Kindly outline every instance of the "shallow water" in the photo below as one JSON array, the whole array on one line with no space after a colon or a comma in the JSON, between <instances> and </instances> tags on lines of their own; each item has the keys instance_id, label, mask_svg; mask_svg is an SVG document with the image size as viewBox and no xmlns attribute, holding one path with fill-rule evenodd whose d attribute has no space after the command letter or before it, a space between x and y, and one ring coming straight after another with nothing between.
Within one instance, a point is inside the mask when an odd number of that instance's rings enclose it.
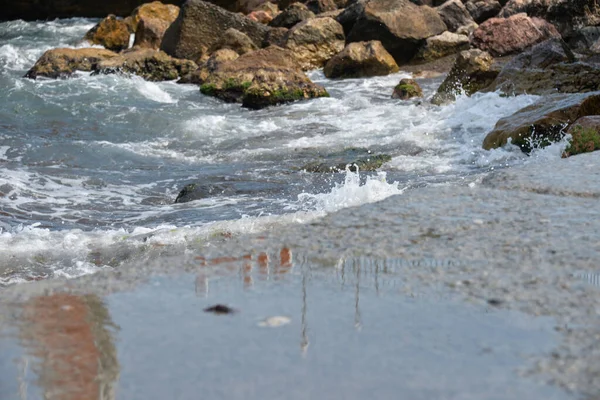
<instances>
[{"instance_id":1,"label":"shallow water","mask_svg":"<svg viewBox=\"0 0 600 400\"><path fill-rule=\"evenodd\" d=\"M197 86L147 82L137 77L79 74L71 79L34 81L21 78L47 48L87 46L79 40L95 21L79 19L44 22L9 22L0 24L0 84L5 94L0 100L0 272L0 285L61 276L76 276L115 266L132 257L150 257L147 246L174 246L181 252L221 234L254 232L279 224L304 222L342 208L369 203L431 184L460 184L492 169L532 162L539 158L559 158L559 150L547 150L527 159L518 149L481 150L482 140L498 119L536 101L535 95L504 99L494 93L459 98L455 104L443 107L389 99L393 86L403 77L411 76L402 72L385 77L337 81L327 80L319 70L308 75L327 88L332 97L253 111L200 95ZM393 156L378 174L309 174L298 169L306 163L350 147L359 147ZM180 189L188 183L219 184L229 189L226 194L184 204L173 204ZM441 79L420 80L427 98L432 95ZM97 255L117 252L111 257Z\"/></svg>"}]
</instances>

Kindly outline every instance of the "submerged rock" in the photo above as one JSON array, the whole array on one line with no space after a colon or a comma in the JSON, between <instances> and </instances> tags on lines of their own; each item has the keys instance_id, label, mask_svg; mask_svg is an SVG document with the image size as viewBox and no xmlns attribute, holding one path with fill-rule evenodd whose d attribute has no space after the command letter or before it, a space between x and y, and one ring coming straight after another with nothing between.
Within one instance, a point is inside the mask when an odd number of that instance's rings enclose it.
<instances>
[{"instance_id":1,"label":"submerged rock","mask_svg":"<svg viewBox=\"0 0 600 400\"><path fill-rule=\"evenodd\" d=\"M106 49L90 48L71 49L67 48L59 48L46 51L35 64L26 74L25 77L35 79L38 77L59 78L67 77L71 75L76 71L91 71L98 62L118 57L118 54Z\"/></svg>"},{"instance_id":2,"label":"submerged rock","mask_svg":"<svg viewBox=\"0 0 600 400\"><path fill-rule=\"evenodd\" d=\"M174 5L170 5L164 4L158 1L153 2L145 4L135 9L131 16L131 22L136 34L135 37L134 46L146 48L159 49L165 33L168 28L177 18L181 9Z\"/></svg>"},{"instance_id":3,"label":"submerged rock","mask_svg":"<svg viewBox=\"0 0 600 400\"><path fill-rule=\"evenodd\" d=\"M321 86L314 84L299 68L294 56L290 51L274 46L246 54L232 61L220 64L208 77L200 89L203 94L219 98L228 102L239 102L245 107L256 109L278 104L317 97L329 97L327 91Z\"/></svg>"},{"instance_id":4,"label":"submerged rock","mask_svg":"<svg viewBox=\"0 0 600 400\"><path fill-rule=\"evenodd\" d=\"M132 74L140 76L146 80L153 81L158 81L173 80L190 73L197 69L197 65L193 61L177 59L169 56L162 51L150 49L135 49L130 51L122 52L116 57L98 62L93 68L95 73L107 74L112 73L121 73Z\"/></svg>"},{"instance_id":5,"label":"submerged rock","mask_svg":"<svg viewBox=\"0 0 600 400\"><path fill-rule=\"evenodd\" d=\"M348 44L343 50L328 61L324 69L325 76L329 78L351 78L377 76L382 76L399 71L399 68L393 58L385 49L379 41L372 41L368 42L356 42Z\"/></svg>"},{"instance_id":6,"label":"submerged rock","mask_svg":"<svg viewBox=\"0 0 600 400\"><path fill-rule=\"evenodd\" d=\"M570 126L566 133L572 136L569 140L569 144L563 154L564 158L583 153L595 151L600 149L600 116L596 115L579 118Z\"/></svg>"},{"instance_id":7,"label":"submerged rock","mask_svg":"<svg viewBox=\"0 0 600 400\"><path fill-rule=\"evenodd\" d=\"M187 59L195 61L201 58L207 50L220 40L227 29L234 28L244 33L259 47L262 43L269 28L242 15L227 11L213 4L198 0L188 0L183 6L177 19L170 26L165 33L161 46L161 50L174 57Z\"/></svg>"},{"instance_id":8,"label":"submerged rock","mask_svg":"<svg viewBox=\"0 0 600 400\"><path fill-rule=\"evenodd\" d=\"M109 15L94 26L91 30L87 32L84 38L91 43L103 46L108 50L119 51L127 48L129 44L130 34L128 25L122 20L118 19L113 15Z\"/></svg>"},{"instance_id":9,"label":"submerged rock","mask_svg":"<svg viewBox=\"0 0 600 400\"><path fill-rule=\"evenodd\" d=\"M330 17L316 18L309 19L298 24L288 31L286 35L285 48L291 50L300 66L304 70L308 70L323 67L328 60L343 50L345 41L343 30L340 24Z\"/></svg>"},{"instance_id":10,"label":"submerged rock","mask_svg":"<svg viewBox=\"0 0 600 400\"><path fill-rule=\"evenodd\" d=\"M544 97L535 103L499 120L492 131L487 135L483 143L483 148L487 150L503 146L510 140L512 144L519 146L523 152L528 153L535 147L544 147L563 138L567 127L581 117L600 114L600 94L594 93L592 94L579 94L575 95L559 94Z\"/></svg>"},{"instance_id":11,"label":"submerged rock","mask_svg":"<svg viewBox=\"0 0 600 400\"><path fill-rule=\"evenodd\" d=\"M407 0L371 0L357 7L351 16L356 18L346 40L352 42L379 40L399 65L406 62L410 61L427 38L440 34L448 29L436 10L427 6L418 6ZM341 13L340 18L345 14ZM350 26L350 21L346 22Z\"/></svg>"},{"instance_id":12,"label":"submerged rock","mask_svg":"<svg viewBox=\"0 0 600 400\"><path fill-rule=\"evenodd\" d=\"M499 67L495 66L494 60L489 53L476 49L463 51L459 54L450 72L438 89L436 94L432 100L434 104L442 104L446 102L455 100L456 95L463 93L470 95L490 85L498 75L499 71Z\"/></svg>"},{"instance_id":13,"label":"submerged rock","mask_svg":"<svg viewBox=\"0 0 600 400\"><path fill-rule=\"evenodd\" d=\"M185 186L179 193L174 203L182 203L213 197L219 195L230 195L235 194L235 191L230 187L214 184L203 184L193 183Z\"/></svg>"},{"instance_id":14,"label":"submerged rock","mask_svg":"<svg viewBox=\"0 0 600 400\"><path fill-rule=\"evenodd\" d=\"M365 148L349 148L342 151L330 154L319 160L305 164L300 169L307 172L320 173L330 173L343 172L348 168L351 172L362 171L374 171L381 167L386 162L391 161L391 156L384 154L375 155Z\"/></svg>"},{"instance_id":15,"label":"submerged rock","mask_svg":"<svg viewBox=\"0 0 600 400\"><path fill-rule=\"evenodd\" d=\"M501 56L518 53L536 44L553 37L560 37L559 32L550 23L538 18L531 18L524 14L519 14L506 18L493 18L488 20L483 23L474 31L472 41L474 46L482 50L487 51L494 56Z\"/></svg>"},{"instance_id":16,"label":"submerged rock","mask_svg":"<svg viewBox=\"0 0 600 400\"><path fill-rule=\"evenodd\" d=\"M404 79L400 80L399 84L395 86L392 96L392 98L396 99L407 100L411 98L418 97L423 97L423 92L421 88L418 83L414 79Z\"/></svg>"}]
</instances>

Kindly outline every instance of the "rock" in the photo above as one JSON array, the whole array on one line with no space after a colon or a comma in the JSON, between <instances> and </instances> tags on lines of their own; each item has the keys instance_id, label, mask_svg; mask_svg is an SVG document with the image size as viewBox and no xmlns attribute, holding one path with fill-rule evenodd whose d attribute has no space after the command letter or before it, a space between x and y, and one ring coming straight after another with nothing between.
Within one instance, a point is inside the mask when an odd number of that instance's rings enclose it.
<instances>
[{"instance_id":1,"label":"rock","mask_svg":"<svg viewBox=\"0 0 600 400\"><path fill-rule=\"evenodd\" d=\"M139 47L155 49L159 49L164 35L168 27L175 21L179 14L180 10L177 6L164 4L158 1L145 4L135 9L132 14L131 19L131 24L136 35L135 36L134 46Z\"/></svg>"},{"instance_id":2,"label":"rock","mask_svg":"<svg viewBox=\"0 0 600 400\"><path fill-rule=\"evenodd\" d=\"M298 100L320 97L328 97L327 91L322 87L311 82L300 69L291 51L274 46L246 54L233 61L221 63L200 88L203 94L219 98L228 102L241 102L242 106L255 109Z\"/></svg>"},{"instance_id":3,"label":"rock","mask_svg":"<svg viewBox=\"0 0 600 400\"><path fill-rule=\"evenodd\" d=\"M236 310L226 305L221 304L217 304L212 306L211 306L204 309L203 311L208 313L212 313L218 315L226 315L233 314L237 312Z\"/></svg>"},{"instance_id":4,"label":"rock","mask_svg":"<svg viewBox=\"0 0 600 400\"><path fill-rule=\"evenodd\" d=\"M501 10L502 6L498 1L494 0L480 0L472 1L473 0L465 2L465 7L471 15L474 21L479 24L485 21L490 18L497 16Z\"/></svg>"},{"instance_id":5,"label":"rock","mask_svg":"<svg viewBox=\"0 0 600 400\"><path fill-rule=\"evenodd\" d=\"M392 98L396 99L407 100L411 98L418 97L423 97L423 92L421 88L414 79L404 79L400 80L399 84L395 86L392 96Z\"/></svg>"},{"instance_id":6,"label":"rock","mask_svg":"<svg viewBox=\"0 0 600 400\"><path fill-rule=\"evenodd\" d=\"M269 25L273 27L278 27L291 28L302 21L310 19L315 17L315 14L307 8L305 4L299 3L293 3L286 9L274 18Z\"/></svg>"},{"instance_id":7,"label":"rock","mask_svg":"<svg viewBox=\"0 0 600 400\"><path fill-rule=\"evenodd\" d=\"M255 11L253 11L247 15L247 18L265 25L269 24L273 19L273 16L269 13L265 11L259 10Z\"/></svg>"},{"instance_id":8,"label":"rock","mask_svg":"<svg viewBox=\"0 0 600 400\"><path fill-rule=\"evenodd\" d=\"M213 46L209 51L211 54L216 51L220 49L230 49L241 55L254 51L258 50L258 46L256 46L250 38L245 34L233 28L229 28L229 29L225 31L222 37Z\"/></svg>"},{"instance_id":9,"label":"rock","mask_svg":"<svg viewBox=\"0 0 600 400\"><path fill-rule=\"evenodd\" d=\"M348 44L343 50L328 61L324 69L325 76L329 78L350 78L388 75L400 70L393 58L385 49L379 41L372 41L368 42L356 42Z\"/></svg>"},{"instance_id":10,"label":"rock","mask_svg":"<svg viewBox=\"0 0 600 400\"><path fill-rule=\"evenodd\" d=\"M481 24L477 30L473 33L473 45L478 48L487 51L494 56L502 56L520 52L533 45L553 37L560 37L560 35L554 27L545 21L537 18L531 18L524 14L518 14L507 18L493 18L488 20Z\"/></svg>"},{"instance_id":11,"label":"rock","mask_svg":"<svg viewBox=\"0 0 600 400\"><path fill-rule=\"evenodd\" d=\"M231 195L236 192L231 188L223 186L216 184L208 184L202 185L197 183L193 183L185 186L179 193L174 203L184 203L201 199L213 197L219 195Z\"/></svg>"},{"instance_id":12,"label":"rock","mask_svg":"<svg viewBox=\"0 0 600 400\"><path fill-rule=\"evenodd\" d=\"M533 104L520 110L512 115L499 120L492 131L486 137L483 143L483 148L487 150L503 146L510 140L512 144L519 146L527 154L535 147L544 147L563 138L565 130L571 123L584 116L600 114L600 94L596 93L572 95L564 94L557 94L544 97Z\"/></svg>"},{"instance_id":13,"label":"rock","mask_svg":"<svg viewBox=\"0 0 600 400\"><path fill-rule=\"evenodd\" d=\"M424 47L421 48L415 58L417 60L421 60L427 62L466 50L470 49L470 42L467 36L446 31L440 35L434 36L427 39Z\"/></svg>"},{"instance_id":14,"label":"rock","mask_svg":"<svg viewBox=\"0 0 600 400\"><path fill-rule=\"evenodd\" d=\"M464 5L462 1L458 0L448 0L436 9L450 32L456 32L458 28L472 24L474 21L472 17Z\"/></svg>"},{"instance_id":15,"label":"rock","mask_svg":"<svg viewBox=\"0 0 600 400\"><path fill-rule=\"evenodd\" d=\"M466 25L459 27L456 31L457 34L465 35L466 36L471 37L473 32L479 27L479 25L473 21L473 22L470 23Z\"/></svg>"},{"instance_id":16,"label":"rock","mask_svg":"<svg viewBox=\"0 0 600 400\"><path fill-rule=\"evenodd\" d=\"M365 3L347 38L348 42L379 40L399 65L410 61L427 38L440 34L446 30L446 26L435 9L425 6L418 6L407 0L371 0Z\"/></svg>"},{"instance_id":17,"label":"rock","mask_svg":"<svg viewBox=\"0 0 600 400\"><path fill-rule=\"evenodd\" d=\"M595 151L600 149L600 116L596 115L591 116L585 116L578 119L571 125L567 131L567 134L572 136L569 140L569 144L566 148L563 154L564 158L583 153Z\"/></svg>"},{"instance_id":18,"label":"rock","mask_svg":"<svg viewBox=\"0 0 600 400\"><path fill-rule=\"evenodd\" d=\"M273 17L279 14L280 12L278 5L273 3L269 1L263 3L256 8L251 11L264 11L270 13Z\"/></svg>"},{"instance_id":19,"label":"rock","mask_svg":"<svg viewBox=\"0 0 600 400\"><path fill-rule=\"evenodd\" d=\"M260 8L267 0L237 0L236 3L235 9L234 11L243 13L248 14L254 11L260 10ZM262 11L267 11L266 9Z\"/></svg>"},{"instance_id":20,"label":"rock","mask_svg":"<svg viewBox=\"0 0 600 400\"><path fill-rule=\"evenodd\" d=\"M267 34L262 44L263 48L271 45L275 45L279 47L285 47L286 38L288 33L289 29L281 27L282 28L271 28Z\"/></svg>"},{"instance_id":21,"label":"rock","mask_svg":"<svg viewBox=\"0 0 600 400\"><path fill-rule=\"evenodd\" d=\"M560 39L551 39L534 46L517 56L503 67L498 76L488 89L492 91L500 90L504 93L514 95L527 93L532 94L548 94L558 91L575 92L586 91L582 85L575 84L576 80L599 84L598 78L592 80L582 63L571 66L557 64L573 63L576 58L568 46ZM586 78L580 75L585 70ZM591 90L598 90L592 86Z\"/></svg>"},{"instance_id":22,"label":"rock","mask_svg":"<svg viewBox=\"0 0 600 400\"><path fill-rule=\"evenodd\" d=\"M476 49L462 51L458 56L451 70L446 78L437 90L437 94L432 101L435 104L440 104L454 100L456 95L462 92L468 95L470 95L490 85L498 75L499 69L494 65L494 60L489 53Z\"/></svg>"},{"instance_id":23,"label":"rock","mask_svg":"<svg viewBox=\"0 0 600 400\"><path fill-rule=\"evenodd\" d=\"M368 149L362 148L348 148L341 151L328 154L320 160L311 162L304 165L300 169L306 172L321 173L333 173L344 172L347 168L354 173L358 170L362 172L369 171L374 171L380 168L386 162L391 161L392 157L386 154L374 155Z\"/></svg>"},{"instance_id":24,"label":"rock","mask_svg":"<svg viewBox=\"0 0 600 400\"><path fill-rule=\"evenodd\" d=\"M224 48L216 51L203 63L194 71L189 74L183 76L177 83L191 83L200 85L206 82L211 73L215 72L220 65L227 62L232 61L238 58L239 54L232 50Z\"/></svg>"},{"instance_id":25,"label":"rock","mask_svg":"<svg viewBox=\"0 0 600 400\"><path fill-rule=\"evenodd\" d=\"M328 60L344 49L345 39L342 26L332 18L313 18L304 21L298 24L287 32L285 42L285 48L291 50L302 69L307 70L323 67Z\"/></svg>"},{"instance_id":26,"label":"rock","mask_svg":"<svg viewBox=\"0 0 600 400\"><path fill-rule=\"evenodd\" d=\"M337 10L337 6L334 0L308 0L305 4L309 10L316 14L320 14L325 12Z\"/></svg>"},{"instance_id":27,"label":"rock","mask_svg":"<svg viewBox=\"0 0 600 400\"><path fill-rule=\"evenodd\" d=\"M93 44L104 46L107 50L118 51L125 49L129 46L129 42L130 34L128 25L123 21L118 19L113 15L109 15L94 26L91 30L87 32L84 38Z\"/></svg>"},{"instance_id":28,"label":"rock","mask_svg":"<svg viewBox=\"0 0 600 400\"><path fill-rule=\"evenodd\" d=\"M161 46L161 50L174 57L196 60L203 56L204 52L219 40L227 29L234 28L246 34L256 45L260 46L268 32L268 28L241 15L229 12L212 4L199 0L188 0L182 7L180 14L173 24L166 30Z\"/></svg>"},{"instance_id":29,"label":"rock","mask_svg":"<svg viewBox=\"0 0 600 400\"><path fill-rule=\"evenodd\" d=\"M600 39L600 27L594 26L587 26L573 32L571 36L568 40L568 44L573 50L584 54L597 53L597 47L599 46L593 47Z\"/></svg>"},{"instance_id":30,"label":"rock","mask_svg":"<svg viewBox=\"0 0 600 400\"><path fill-rule=\"evenodd\" d=\"M71 49L67 48L58 48L46 51L35 64L26 74L25 77L35 79L38 77L59 78L67 77L71 75L76 71L91 71L96 63L108 59L113 58L119 55L106 49L90 48Z\"/></svg>"},{"instance_id":31,"label":"rock","mask_svg":"<svg viewBox=\"0 0 600 400\"><path fill-rule=\"evenodd\" d=\"M148 1L146 0L105 0L101 2L95 2L87 0L20 0L7 2L0 15L0 21L21 19L29 21L36 20L50 20L58 18L84 17L91 18L103 18L109 14L113 14L119 16L128 16L138 6ZM166 3L170 3L177 4L183 2L180 0L165 0Z\"/></svg>"},{"instance_id":32,"label":"rock","mask_svg":"<svg viewBox=\"0 0 600 400\"><path fill-rule=\"evenodd\" d=\"M359 17L364 11L364 6L367 0L358 0L347 7L335 18L337 22L341 24L344 30L345 35L348 36L350 32L354 26Z\"/></svg>"},{"instance_id":33,"label":"rock","mask_svg":"<svg viewBox=\"0 0 600 400\"><path fill-rule=\"evenodd\" d=\"M151 49L134 49L129 51L123 52L116 57L98 62L94 67L94 73L102 74L117 73L135 74L149 81L156 81L173 80L190 73L197 69L197 65L193 61L172 58L162 51Z\"/></svg>"},{"instance_id":34,"label":"rock","mask_svg":"<svg viewBox=\"0 0 600 400\"><path fill-rule=\"evenodd\" d=\"M317 18L328 17L333 18L335 21L339 15L345 10L341 9L337 9L335 10L329 11L321 13L316 16Z\"/></svg>"}]
</instances>

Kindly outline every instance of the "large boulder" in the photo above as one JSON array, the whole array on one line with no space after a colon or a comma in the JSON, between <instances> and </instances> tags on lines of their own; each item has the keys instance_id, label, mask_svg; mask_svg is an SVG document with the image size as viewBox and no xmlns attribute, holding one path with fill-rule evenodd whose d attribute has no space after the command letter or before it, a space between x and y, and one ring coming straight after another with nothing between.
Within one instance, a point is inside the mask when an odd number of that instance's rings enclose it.
<instances>
[{"instance_id":1,"label":"large boulder","mask_svg":"<svg viewBox=\"0 0 600 400\"><path fill-rule=\"evenodd\" d=\"M220 49L230 49L241 55L254 51L258 50L258 48L247 35L233 28L229 28L231 29L226 30L222 37L213 46L209 51L210 54Z\"/></svg>"},{"instance_id":2,"label":"large boulder","mask_svg":"<svg viewBox=\"0 0 600 400\"><path fill-rule=\"evenodd\" d=\"M474 22L473 18L468 11L462 1L458 0L448 0L436 9L450 32L456 32L458 28L469 25Z\"/></svg>"},{"instance_id":3,"label":"large boulder","mask_svg":"<svg viewBox=\"0 0 600 400\"><path fill-rule=\"evenodd\" d=\"M38 77L59 78L67 77L71 75L76 71L92 71L93 67L100 61L116 57L119 55L106 49L90 48L71 49L67 48L58 48L46 51L35 64L26 74L25 77L35 79Z\"/></svg>"},{"instance_id":4,"label":"large boulder","mask_svg":"<svg viewBox=\"0 0 600 400\"><path fill-rule=\"evenodd\" d=\"M446 31L440 35L434 36L427 39L424 46L419 51L415 58L416 60L428 62L457 53L464 50L468 50L470 47L470 42L468 36L454 33Z\"/></svg>"},{"instance_id":5,"label":"large boulder","mask_svg":"<svg viewBox=\"0 0 600 400\"><path fill-rule=\"evenodd\" d=\"M379 41L370 41L368 42L356 42L348 44L342 51L329 60L325 66L324 71L325 76L329 78L350 78L388 75L400 70L393 58L385 49Z\"/></svg>"},{"instance_id":6,"label":"large boulder","mask_svg":"<svg viewBox=\"0 0 600 400\"><path fill-rule=\"evenodd\" d=\"M204 84L210 75L218 69L221 64L238 59L240 55L231 49L224 48L216 51L194 71L189 74L183 76L177 83L191 83L200 85Z\"/></svg>"},{"instance_id":7,"label":"large boulder","mask_svg":"<svg viewBox=\"0 0 600 400\"><path fill-rule=\"evenodd\" d=\"M486 21L479 26L473 34L473 45L478 48L487 51L494 56L502 56L520 52L533 45L553 37L560 37L559 33L552 25L545 21L537 18L531 18L524 14L519 14L506 18L493 18Z\"/></svg>"},{"instance_id":8,"label":"large boulder","mask_svg":"<svg viewBox=\"0 0 600 400\"><path fill-rule=\"evenodd\" d=\"M118 19L113 15L109 15L87 32L84 38L91 43L103 46L108 50L117 51L125 49L129 46L130 33L128 25L122 20Z\"/></svg>"},{"instance_id":9,"label":"large boulder","mask_svg":"<svg viewBox=\"0 0 600 400\"><path fill-rule=\"evenodd\" d=\"M81 17L96 18L103 18L107 15L112 14L119 16L128 16L138 6L148 1L146 0L105 0L100 2L96 2L87 0L18 0L5 3L0 14L0 21L20 19L31 21L32 20L49 20L59 18ZM178 4L184 3L182 0L164 0L165 3Z\"/></svg>"},{"instance_id":10,"label":"large boulder","mask_svg":"<svg viewBox=\"0 0 600 400\"><path fill-rule=\"evenodd\" d=\"M342 10L342 12L335 17L336 21L340 23L344 30L345 35L348 36L354 25L364 11L364 7L367 1L368 0L357 0Z\"/></svg>"},{"instance_id":11,"label":"large boulder","mask_svg":"<svg viewBox=\"0 0 600 400\"><path fill-rule=\"evenodd\" d=\"M489 86L497 76L500 70L496 65L493 58L489 53L476 49L472 49L463 51L458 55L454 64L448 75L438 89L432 101L435 104L440 104L455 100L456 95L463 93L470 95Z\"/></svg>"},{"instance_id":12,"label":"large boulder","mask_svg":"<svg viewBox=\"0 0 600 400\"><path fill-rule=\"evenodd\" d=\"M470 0L465 3L466 8L476 23L481 23L492 17L496 17L501 10L502 6L498 1L494 0Z\"/></svg>"},{"instance_id":13,"label":"large boulder","mask_svg":"<svg viewBox=\"0 0 600 400\"><path fill-rule=\"evenodd\" d=\"M174 5L164 4L158 1L145 4L135 9L131 16L131 23L135 32L135 37L134 46L155 49L159 49L164 35L168 27L175 21L179 14L180 8Z\"/></svg>"},{"instance_id":14,"label":"large boulder","mask_svg":"<svg viewBox=\"0 0 600 400\"><path fill-rule=\"evenodd\" d=\"M286 35L285 47L292 51L298 63L303 70L308 70L323 67L328 60L344 49L345 39L342 26L332 18L326 17L324 18L315 18L309 19L298 24L288 31Z\"/></svg>"},{"instance_id":15,"label":"large boulder","mask_svg":"<svg viewBox=\"0 0 600 400\"><path fill-rule=\"evenodd\" d=\"M564 137L564 133L568 126L583 116L600 114L600 94L594 93L569 95L565 94L557 94L543 97L535 103L518 111L512 115L499 120L492 131L487 135L483 143L483 148L487 150L504 146L510 140L512 144L519 146L523 152L529 153L534 147L543 147L560 140Z\"/></svg>"},{"instance_id":16,"label":"large boulder","mask_svg":"<svg viewBox=\"0 0 600 400\"><path fill-rule=\"evenodd\" d=\"M230 12L212 4L199 0L188 0L182 7L180 14L173 24L166 30L161 46L161 50L174 57L196 60L203 56L206 51L221 38L227 29L234 28L244 33L259 47L262 43L269 28L244 16Z\"/></svg>"},{"instance_id":17,"label":"large boulder","mask_svg":"<svg viewBox=\"0 0 600 400\"><path fill-rule=\"evenodd\" d=\"M301 22L315 17L315 14L307 8L307 6L301 3L293 3L271 21L269 25L273 27L284 28L291 28Z\"/></svg>"},{"instance_id":18,"label":"large boulder","mask_svg":"<svg viewBox=\"0 0 600 400\"><path fill-rule=\"evenodd\" d=\"M104 74L113 73L121 73L138 75L146 80L153 81L157 81L174 80L195 70L197 66L193 61L173 58L161 51L152 49L133 49L133 50L122 52L118 56L98 62L93 69L95 73L100 73Z\"/></svg>"},{"instance_id":19,"label":"large boulder","mask_svg":"<svg viewBox=\"0 0 600 400\"><path fill-rule=\"evenodd\" d=\"M358 16L347 38L348 42L379 40L396 61L399 64L410 61L427 38L440 34L446 30L445 24L435 9L427 6L418 6L407 0L371 0L356 8Z\"/></svg>"},{"instance_id":20,"label":"large boulder","mask_svg":"<svg viewBox=\"0 0 600 400\"><path fill-rule=\"evenodd\" d=\"M232 61L220 64L208 77L202 85L200 90L203 94L213 96L228 102L239 102L245 107L257 109L273 105L305 99L328 96L327 91L322 87L313 83L299 68L294 56L290 51L275 46L270 47L246 54Z\"/></svg>"}]
</instances>

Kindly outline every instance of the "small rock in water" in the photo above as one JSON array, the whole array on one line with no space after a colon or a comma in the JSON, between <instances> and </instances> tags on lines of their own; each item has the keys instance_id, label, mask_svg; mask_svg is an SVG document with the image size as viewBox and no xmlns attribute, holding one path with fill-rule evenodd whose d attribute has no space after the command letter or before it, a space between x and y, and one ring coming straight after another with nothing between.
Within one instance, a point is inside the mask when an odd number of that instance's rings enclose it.
<instances>
[{"instance_id":1,"label":"small rock in water","mask_svg":"<svg viewBox=\"0 0 600 400\"><path fill-rule=\"evenodd\" d=\"M291 319L287 317L283 316L275 316L267 318L257 324L261 327L277 327L289 324L291 321Z\"/></svg>"},{"instance_id":2,"label":"small rock in water","mask_svg":"<svg viewBox=\"0 0 600 400\"><path fill-rule=\"evenodd\" d=\"M219 315L232 314L236 312L236 310L226 305L218 304L215 305L210 307L205 308L204 311L207 312L213 313Z\"/></svg>"},{"instance_id":3,"label":"small rock in water","mask_svg":"<svg viewBox=\"0 0 600 400\"><path fill-rule=\"evenodd\" d=\"M487 303L492 306L499 306L503 304L504 302L503 300L494 298L491 298L487 300Z\"/></svg>"}]
</instances>

